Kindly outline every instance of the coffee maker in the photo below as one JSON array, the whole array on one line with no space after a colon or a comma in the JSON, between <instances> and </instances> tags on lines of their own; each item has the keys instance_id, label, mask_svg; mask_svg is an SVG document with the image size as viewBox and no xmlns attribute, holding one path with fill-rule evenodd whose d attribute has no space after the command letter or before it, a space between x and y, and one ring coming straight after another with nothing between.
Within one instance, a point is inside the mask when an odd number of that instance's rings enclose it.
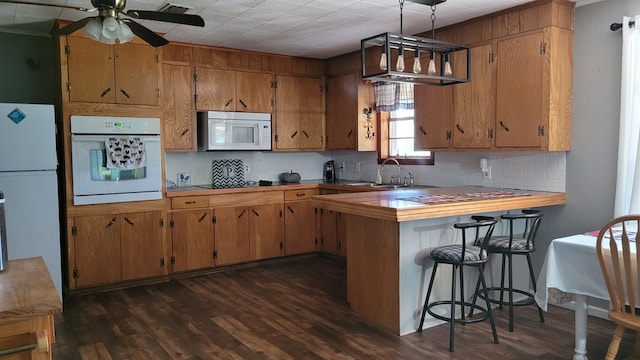
<instances>
[{"instance_id":1,"label":"coffee maker","mask_svg":"<svg viewBox=\"0 0 640 360\"><path fill-rule=\"evenodd\" d=\"M336 180L335 162L332 160L325 162L323 168L324 180L327 182L332 182Z\"/></svg>"}]
</instances>

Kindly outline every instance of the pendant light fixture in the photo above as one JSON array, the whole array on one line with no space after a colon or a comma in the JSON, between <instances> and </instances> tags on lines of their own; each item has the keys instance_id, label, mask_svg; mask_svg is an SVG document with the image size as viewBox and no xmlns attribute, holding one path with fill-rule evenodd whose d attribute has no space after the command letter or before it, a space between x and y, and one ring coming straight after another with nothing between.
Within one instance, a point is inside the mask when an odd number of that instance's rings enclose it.
<instances>
[{"instance_id":1,"label":"pendant light fixture","mask_svg":"<svg viewBox=\"0 0 640 360\"><path fill-rule=\"evenodd\" d=\"M435 35L436 5L444 2L447 0L408 0L412 2L431 6L431 38L402 34L403 28L403 12L404 0L399 0L400 10L400 33L384 33L361 40L361 54L362 78L374 81L401 82L412 83L418 85L430 85L443 86L468 82L470 78L470 50L469 46L436 40ZM412 71L405 72L405 60L407 53L413 55L413 64ZM422 66L422 54L428 54L427 71L423 73ZM452 70L451 61L465 62L456 66L456 73ZM389 65L395 63L395 67Z\"/></svg>"}]
</instances>

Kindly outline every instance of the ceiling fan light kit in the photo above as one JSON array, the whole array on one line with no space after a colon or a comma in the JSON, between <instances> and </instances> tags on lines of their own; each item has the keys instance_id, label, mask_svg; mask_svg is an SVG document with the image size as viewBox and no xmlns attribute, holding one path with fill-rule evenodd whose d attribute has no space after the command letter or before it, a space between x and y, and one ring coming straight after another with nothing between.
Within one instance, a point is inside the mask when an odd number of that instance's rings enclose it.
<instances>
[{"instance_id":1,"label":"ceiling fan light kit","mask_svg":"<svg viewBox=\"0 0 640 360\"><path fill-rule=\"evenodd\" d=\"M405 0L399 0L400 8L400 33L389 32L380 34L361 40L361 56L362 78L367 80L406 83L412 83L416 85L426 85L443 86L470 82L470 46L452 43L435 39L435 6L447 0L410 0L410 1L431 6L432 38L427 38L402 34L402 11ZM407 58L413 59L412 71L405 72L405 62ZM451 61L465 62L456 67L457 72L452 71ZM428 63L427 72L423 73L421 63L424 59ZM395 64L395 68L391 66L388 64ZM394 56L396 61L392 61Z\"/></svg>"},{"instance_id":2,"label":"ceiling fan light kit","mask_svg":"<svg viewBox=\"0 0 640 360\"><path fill-rule=\"evenodd\" d=\"M74 9L79 11L90 12L98 11L98 16L85 18L71 23L59 30L59 35L68 35L80 29L91 39L108 44L125 43L137 36L155 48L169 43L166 39L131 19L122 19L120 15L135 19L160 21L186 25L204 27L204 20L199 15L183 14L189 7L181 6L183 12L169 13L162 11L124 10L126 6L126 0L91 0L92 8L88 8L69 5L61 5L15 0L0 0L0 2L28 5L48 6Z\"/></svg>"}]
</instances>

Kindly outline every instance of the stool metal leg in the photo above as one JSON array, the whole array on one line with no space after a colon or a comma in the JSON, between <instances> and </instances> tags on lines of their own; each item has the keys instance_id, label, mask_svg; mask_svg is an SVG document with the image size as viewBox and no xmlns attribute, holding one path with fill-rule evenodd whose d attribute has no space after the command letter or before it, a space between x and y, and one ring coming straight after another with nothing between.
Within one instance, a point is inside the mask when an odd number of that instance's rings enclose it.
<instances>
[{"instance_id":1,"label":"stool metal leg","mask_svg":"<svg viewBox=\"0 0 640 360\"><path fill-rule=\"evenodd\" d=\"M531 261L530 254L527 253L526 256L528 264L530 276L532 284L534 295L537 290L536 280ZM545 322L544 317L543 311L540 307L540 306L536 304L538 310L540 322L543 323Z\"/></svg>"},{"instance_id":2,"label":"stool metal leg","mask_svg":"<svg viewBox=\"0 0 640 360\"><path fill-rule=\"evenodd\" d=\"M456 278L456 270L458 267L458 265L453 265L452 278L451 304L450 317L451 318L450 323L450 340L449 351L452 352L454 351L455 317L455 306ZM463 284L461 281L461 288Z\"/></svg>"},{"instance_id":3,"label":"stool metal leg","mask_svg":"<svg viewBox=\"0 0 640 360\"><path fill-rule=\"evenodd\" d=\"M437 262L436 262L433 267L433 268L429 285L422 312L420 323L417 332L422 332L423 325L425 317L427 310L428 304L434 281L438 264Z\"/></svg>"},{"instance_id":4,"label":"stool metal leg","mask_svg":"<svg viewBox=\"0 0 640 360\"><path fill-rule=\"evenodd\" d=\"M508 257L509 283L509 319L509 332L513 332L514 331L513 322L513 306L514 308L513 301L513 261L512 254L511 255L510 253L505 255Z\"/></svg>"},{"instance_id":5,"label":"stool metal leg","mask_svg":"<svg viewBox=\"0 0 640 360\"><path fill-rule=\"evenodd\" d=\"M490 303L488 295L487 287L483 273L483 266L479 266L479 277L482 284L483 292L485 297L485 301L487 308L489 318L492 330L495 345L499 343L499 342L497 333L493 314Z\"/></svg>"},{"instance_id":6,"label":"stool metal leg","mask_svg":"<svg viewBox=\"0 0 640 360\"><path fill-rule=\"evenodd\" d=\"M464 286L465 282L464 281L464 266L459 266L460 280L460 296L461 302L460 300L461 312L461 317L464 321L465 317L465 305ZM466 325L463 322L462 325Z\"/></svg>"},{"instance_id":7,"label":"stool metal leg","mask_svg":"<svg viewBox=\"0 0 640 360\"><path fill-rule=\"evenodd\" d=\"M507 255L503 254L501 255L502 259L501 278L501 282L500 289L501 287L500 294L500 298L499 309L503 309L504 297L504 293L503 289L505 289L505 283L504 285L505 280L506 266L506 256Z\"/></svg>"}]
</instances>

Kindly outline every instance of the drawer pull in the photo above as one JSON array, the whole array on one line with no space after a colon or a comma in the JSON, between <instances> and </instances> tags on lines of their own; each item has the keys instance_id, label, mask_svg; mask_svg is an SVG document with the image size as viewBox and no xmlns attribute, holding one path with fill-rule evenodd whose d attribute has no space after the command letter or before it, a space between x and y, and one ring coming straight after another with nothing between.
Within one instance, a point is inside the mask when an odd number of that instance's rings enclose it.
<instances>
[{"instance_id":1,"label":"drawer pull","mask_svg":"<svg viewBox=\"0 0 640 360\"><path fill-rule=\"evenodd\" d=\"M306 195L307 194L303 192L301 193L296 193L297 198L298 197L302 197Z\"/></svg>"},{"instance_id":2,"label":"drawer pull","mask_svg":"<svg viewBox=\"0 0 640 360\"><path fill-rule=\"evenodd\" d=\"M34 333L35 342L28 344L7 349L0 350L0 356L3 356L22 352L36 350L40 353L45 354L49 354L50 350L47 334L44 330L39 330Z\"/></svg>"},{"instance_id":3,"label":"drawer pull","mask_svg":"<svg viewBox=\"0 0 640 360\"><path fill-rule=\"evenodd\" d=\"M185 201L185 203L186 205L191 204L196 204L196 201Z\"/></svg>"}]
</instances>

